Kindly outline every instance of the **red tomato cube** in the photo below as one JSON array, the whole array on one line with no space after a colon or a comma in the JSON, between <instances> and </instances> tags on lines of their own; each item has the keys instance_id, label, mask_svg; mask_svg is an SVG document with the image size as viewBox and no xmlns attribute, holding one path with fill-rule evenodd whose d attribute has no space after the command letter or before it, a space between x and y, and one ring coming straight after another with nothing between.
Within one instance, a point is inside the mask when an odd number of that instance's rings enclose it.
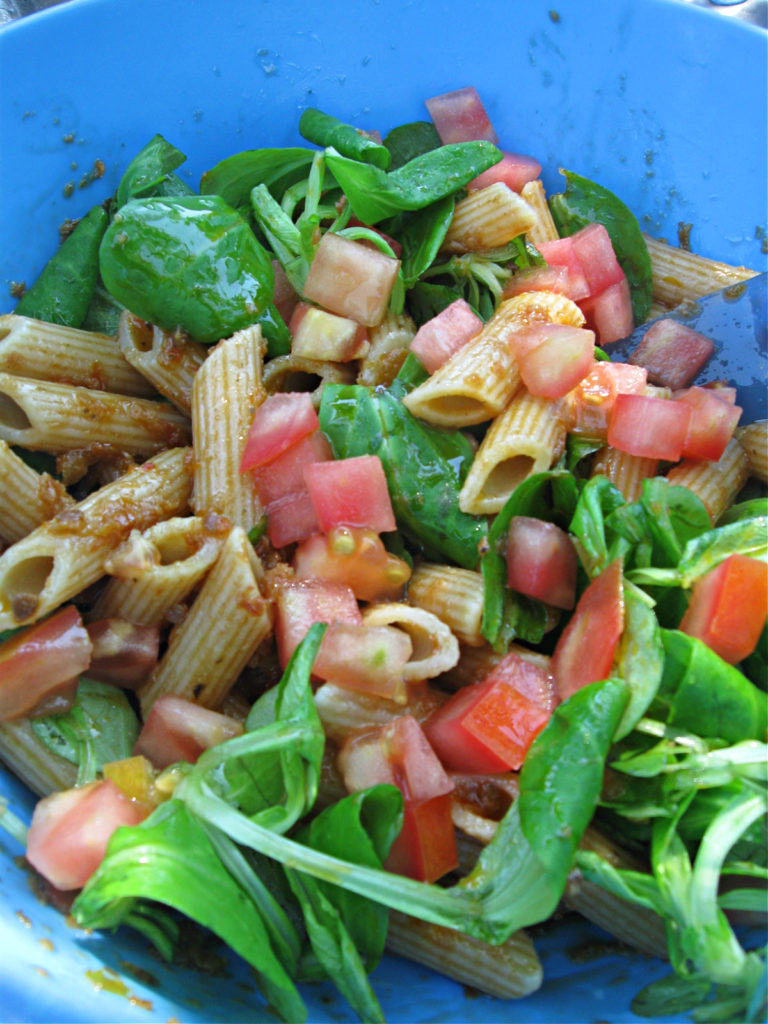
<instances>
[{"instance_id":1,"label":"red tomato cube","mask_svg":"<svg viewBox=\"0 0 768 1024\"><path fill-rule=\"evenodd\" d=\"M318 429L294 444L267 464L253 471L254 486L267 514L267 532L273 546L279 548L311 536L319 530L316 514L304 478L304 467L319 462L332 460L332 450L324 434Z\"/></svg>"},{"instance_id":2,"label":"red tomato cube","mask_svg":"<svg viewBox=\"0 0 768 1024\"><path fill-rule=\"evenodd\" d=\"M552 523L531 517L517 516L512 518L508 535L506 558L508 579L508 584L512 589L559 608L568 609L574 608L577 576L578 558L573 542L567 533Z\"/></svg>"},{"instance_id":3,"label":"red tomato cube","mask_svg":"<svg viewBox=\"0 0 768 1024\"><path fill-rule=\"evenodd\" d=\"M494 143L498 142L498 138L475 87L465 87L427 99L425 104L443 144L455 143L478 140L484 140Z\"/></svg>"},{"instance_id":4,"label":"red tomato cube","mask_svg":"<svg viewBox=\"0 0 768 1024\"><path fill-rule=\"evenodd\" d=\"M205 750L243 733L243 725L233 718L174 695L167 694L158 698L152 706L134 746L133 754L145 756L157 769L162 769L182 760L193 765Z\"/></svg>"},{"instance_id":5,"label":"red tomato cube","mask_svg":"<svg viewBox=\"0 0 768 1024\"><path fill-rule=\"evenodd\" d=\"M464 299L458 299L420 327L410 345L410 349L417 357L431 375L482 329L483 322Z\"/></svg>"},{"instance_id":6,"label":"red tomato cube","mask_svg":"<svg viewBox=\"0 0 768 1024\"><path fill-rule=\"evenodd\" d=\"M376 326L383 319L400 266L399 261L377 250L328 231L323 236L315 253L304 287L305 298L343 317L348 317L366 326Z\"/></svg>"},{"instance_id":7,"label":"red tomato cube","mask_svg":"<svg viewBox=\"0 0 768 1024\"><path fill-rule=\"evenodd\" d=\"M309 392L286 392L269 395L257 409L251 425L241 461L240 471L243 472L263 466L271 462L301 440L319 429L319 421Z\"/></svg>"},{"instance_id":8,"label":"red tomato cube","mask_svg":"<svg viewBox=\"0 0 768 1024\"><path fill-rule=\"evenodd\" d=\"M387 626L371 626L335 621L329 627L325 634L313 666L313 674L319 678L356 691L374 694L401 703L407 701L403 670L413 651L412 640L403 630Z\"/></svg>"},{"instance_id":9,"label":"red tomato cube","mask_svg":"<svg viewBox=\"0 0 768 1024\"><path fill-rule=\"evenodd\" d=\"M467 189L472 190L478 190L501 181L512 190L519 193L526 184L537 179L541 173L541 164L532 157L502 150L503 154L501 161L489 168L468 184Z\"/></svg>"},{"instance_id":10,"label":"red tomato cube","mask_svg":"<svg viewBox=\"0 0 768 1024\"><path fill-rule=\"evenodd\" d=\"M575 255L583 269L589 290L589 296L597 296L608 288L624 280L624 273L616 258L610 235L602 223L593 223L587 225L571 236Z\"/></svg>"},{"instance_id":11,"label":"red tomato cube","mask_svg":"<svg viewBox=\"0 0 768 1024\"><path fill-rule=\"evenodd\" d=\"M531 291L549 291L565 295L570 297L570 275L567 267L555 265L545 265L516 272L504 286L502 294L502 300L521 293Z\"/></svg>"},{"instance_id":12,"label":"red tomato cube","mask_svg":"<svg viewBox=\"0 0 768 1024\"><path fill-rule=\"evenodd\" d=\"M674 399L692 408L692 414L681 453L684 458L719 460L731 439L742 412L740 407L721 397L718 390L699 387L693 387L676 395Z\"/></svg>"},{"instance_id":13,"label":"red tomato cube","mask_svg":"<svg viewBox=\"0 0 768 1024\"><path fill-rule=\"evenodd\" d=\"M350 588L341 584L318 579L286 581L277 591L275 609L275 630L280 666L285 668L291 656L312 625L317 622L326 623L341 622L362 625L362 617L354 594Z\"/></svg>"},{"instance_id":14,"label":"red tomato cube","mask_svg":"<svg viewBox=\"0 0 768 1024\"><path fill-rule=\"evenodd\" d=\"M299 297L289 280L281 263L277 260L273 260L272 264L274 272L274 304L283 320L288 324L299 299Z\"/></svg>"},{"instance_id":15,"label":"red tomato cube","mask_svg":"<svg viewBox=\"0 0 768 1024\"><path fill-rule=\"evenodd\" d=\"M327 535L319 534L308 538L299 543L294 554L293 567L297 577L301 579L320 579L341 583L350 587L359 601L399 600L410 577L410 568L406 562L386 550L378 534L372 530L339 527Z\"/></svg>"},{"instance_id":16,"label":"red tomato cube","mask_svg":"<svg viewBox=\"0 0 768 1024\"><path fill-rule=\"evenodd\" d=\"M428 883L433 883L458 867L458 855L454 825L452 819L452 799L450 793L417 803L408 800L404 801L403 825L400 833L393 843L384 866L388 871Z\"/></svg>"},{"instance_id":17,"label":"red tomato cube","mask_svg":"<svg viewBox=\"0 0 768 1024\"><path fill-rule=\"evenodd\" d=\"M40 801L36 806L28 834L26 856L31 865L56 888L65 891L82 888L104 859L108 842L114 831L122 825L136 825L147 817L147 808L133 801L111 780L103 780L81 787L51 794Z\"/></svg>"},{"instance_id":18,"label":"red tomato cube","mask_svg":"<svg viewBox=\"0 0 768 1024\"><path fill-rule=\"evenodd\" d=\"M310 359L344 362L360 358L365 355L369 347L366 328L349 318L340 316L304 303L298 303L289 326L292 335L291 350L293 355Z\"/></svg>"},{"instance_id":19,"label":"red tomato cube","mask_svg":"<svg viewBox=\"0 0 768 1024\"><path fill-rule=\"evenodd\" d=\"M680 460L692 413L691 407L681 403L659 397L634 394L619 394L616 398L609 422L607 436L608 443L613 447L638 456L674 462Z\"/></svg>"},{"instance_id":20,"label":"red tomato cube","mask_svg":"<svg viewBox=\"0 0 768 1024\"><path fill-rule=\"evenodd\" d=\"M623 274L621 279L598 294L582 300L579 304L588 324L597 334L598 343L602 346L616 342L628 336L633 330L634 322L629 284Z\"/></svg>"},{"instance_id":21,"label":"red tomato cube","mask_svg":"<svg viewBox=\"0 0 768 1024\"><path fill-rule=\"evenodd\" d=\"M568 270L569 290L565 293L575 302L579 302L589 296L590 292L584 268L576 253L572 237L567 237L551 241L540 243L538 247L541 254L549 266L562 266Z\"/></svg>"},{"instance_id":22,"label":"red tomato cube","mask_svg":"<svg viewBox=\"0 0 768 1024\"><path fill-rule=\"evenodd\" d=\"M577 385L590 371L594 363L594 332L562 324L541 324L513 332L509 337L509 342L524 384L531 394L554 399L563 397Z\"/></svg>"},{"instance_id":23,"label":"red tomato cube","mask_svg":"<svg viewBox=\"0 0 768 1024\"><path fill-rule=\"evenodd\" d=\"M642 394L646 389L647 373L643 368L624 363L601 361L594 363L590 371L565 399L565 416L569 431L603 439L607 436L608 422L618 394Z\"/></svg>"},{"instance_id":24,"label":"red tomato cube","mask_svg":"<svg viewBox=\"0 0 768 1024\"><path fill-rule=\"evenodd\" d=\"M550 665L560 699L564 700L576 691L589 684L610 677L617 646L624 628L623 572L621 560L617 559L590 582L583 593L571 618L557 642Z\"/></svg>"},{"instance_id":25,"label":"red tomato cube","mask_svg":"<svg viewBox=\"0 0 768 1024\"><path fill-rule=\"evenodd\" d=\"M711 339L675 320L666 318L654 322L645 333L639 345L630 358L630 362L646 367L650 382L676 390L685 387L695 378L714 352L715 346Z\"/></svg>"},{"instance_id":26,"label":"red tomato cube","mask_svg":"<svg viewBox=\"0 0 768 1024\"><path fill-rule=\"evenodd\" d=\"M327 533L339 526L345 526L370 529L380 533L396 530L396 524L381 458L375 455L364 455L355 457L306 465L304 469L304 479L314 506L320 530Z\"/></svg>"},{"instance_id":27,"label":"red tomato cube","mask_svg":"<svg viewBox=\"0 0 768 1024\"><path fill-rule=\"evenodd\" d=\"M680 624L680 631L701 640L726 661L735 665L754 651L768 617L768 565L761 560L736 553L732 555L694 582L689 605Z\"/></svg>"}]
</instances>

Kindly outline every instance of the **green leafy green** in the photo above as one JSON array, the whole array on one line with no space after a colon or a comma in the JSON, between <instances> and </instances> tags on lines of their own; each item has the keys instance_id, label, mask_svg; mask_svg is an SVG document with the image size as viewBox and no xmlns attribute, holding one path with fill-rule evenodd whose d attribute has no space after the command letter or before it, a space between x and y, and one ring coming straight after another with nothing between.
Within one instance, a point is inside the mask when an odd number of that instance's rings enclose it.
<instances>
[{"instance_id":1,"label":"green leafy green","mask_svg":"<svg viewBox=\"0 0 768 1024\"><path fill-rule=\"evenodd\" d=\"M432 122L419 121L406 124L393 128L385 137L383 141L391 156L390 170L395 170L417 157L425 153L439 148L442 144L439 135Z\"/></svg>"},{"instance_id":2,"label":"green leafy green","mask_svg":"<svg viewBox=\"0 0 768 1024\"><path fill-rule=\"evenodd\" d=\"M119 208L131 199L160 194L160 188L167 183L173 172L186 161L186 156L158 133L143 147L131 161L124 172L117 189L116 201ZM193 191L185 186L187 193Z\"/></svg>"},{"instance_id":3,"label":"green leafy green","mask_svg":"<svg viewBox=\"0 0 768 1024\"><path fill-rule=\"evenodd\" d=\"M263 183L279 203L288 188L306 177L315 155L312 149L295 147L251 150L229 156L204 173L201 180L200 191L202 195L219 195L229 206L239 209L248 206L252 189Z\"/></svg>"},{"instance_id":4,"label":"green leafy green","mask_svg":"<svg viewBox=\"0 0 768 1024\"><path fill-rule=\"evenodd\" d=\"M299 133L309 141L323 147L333 147L345 157L373 165L384 170L389 167L391 157L388 149L351 125L346 124L338 119L315 108L306 108L299 119Z\"/></svg>"}]
</instances>

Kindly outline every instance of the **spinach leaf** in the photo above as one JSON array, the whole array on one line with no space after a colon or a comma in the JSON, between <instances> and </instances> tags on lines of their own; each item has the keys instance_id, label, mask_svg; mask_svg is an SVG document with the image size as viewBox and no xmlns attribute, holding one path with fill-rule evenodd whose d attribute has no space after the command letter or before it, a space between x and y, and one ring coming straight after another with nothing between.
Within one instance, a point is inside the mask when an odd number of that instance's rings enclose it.
<instances>
[{"instance_id":1,"label":"spinach leaf","mask_svg":"<svg viewBox=\"0 0 768 1024\"><path fill-rule=\"evenodd\" d=\"M395 238L402 245L401 270L406 288L412 288L421 276L434 261L437 256L452 219L454 207L454 196L447 196L415 212L402 214L387 223L384 227L386 233Z\"/></svg>"},{"instance_id":2,"label":"spinach leaf","mask_svg":"<svg viewBox=\"0 0 768 1024\"><path fill-rule=\"evenodd\" d=\"M550 197L549 204L560 236L570 236L591 222L598 222L604 225L610 236L617 259L625 273L630 286L635 324L641 324L649 316L652 293L652 273L650 259L637 219L624 203L609 190L573 172L562 171L566 179L566 191Z\"/></svg>"},{"instance_id":3,"label":"spinach leaf","mask_svg":"<svg viewBox=\"0 0 768 1024\"><path fill-rule=\"evenodd\" d=\"M116 195L117 206L121 207L130 199L158 194L158 187L166 183L176 169L185 162L187 156L165 140L161 134L156 134L137 154L128 165L119 183Z\"/></svg>"},{"instance_id":4,"label":"spinach leaf","mask_svg":"<svg viewBox=\"0 0 768 1024\"><path fill-rule=\"evenodd\" d=\"M315 108L306 108L299 119L299 132L306 140L322 147L333 147L345 157L373 165L384 170L390 166L390 154L388 149L351 125L346 124L338 119Z\"/></svg>"},{"instance_id":5,"label":"spinach leaf","mask_svg":"<svg viewBox=\"0 0 768 1024\"><path fill-rule=\"evenodd\" d=\"M111 335L116 333L123 308L106 289L99 275L93 294L84 319L81 325L82 329Z\"/></svg>"},{"instance_id":6,"label":"spinach leaf","mask_svg":"<svg viewBox=\"0 0 768 1024\"><path fill-rule=\"evenodd\" d=\"M99 248L108 225L108 214L102 206L95 206L81 220L44 267L38 278L22 297L14 309L15 314L76 328L82 325L93 297L99 275Z\"/></svg>"},{"instance_id":7,"label":"spinach leaf","mask_svg":"<svg viewBox=\"0 0 768 1024\"><path fill-rule=\"evenodd\" d=\"M419 280L408 292L406 301L409 311L417 326L421 326L439 313L453 302L462 297L461 291L457 288L447 286Z\"/></svg>"},{"instance_id":8,"label":"spinach leaf","mask_svg":"<svg viewBox=\"0 0 768 1024\"><path fill-rule=\"evenodd\" d=\"M607 525L608 518L627 503L621 493L606 477L596 476L586 482L582 488L570 525L570 530L576 540L582 565L590 578L594 578L617 558L624 556L631 547L631 543L622 535L610 530Z\"/></svg>"},{"instance_id":9,"label":"spinach leaf","mask_svg":"<svg viewBox=\"0 0 768 1024\"><path fill-rule=\"evenodd\" d=\"M139 732L139 721L123 691L113 686L84 678L79 681L75 702L69 710L60 714L33 718L30 723L35 734L52 751L78 767L77 784L81 785L95 780L104 763L123 759L130 756Z\"/></svg>"},{"instance_id":10,"label":"spinach leaf","mask_svg":"<svg viewBox=\"0 0 768 1024\"><path fill-rule=\"evenodd\" d=\"M661 683L664 661L659 625L645 595L631 583L624 583L625 625L616 656L620 676L628 686L629 700L614 737L619 740L631 731L649 707Z\"/></svg>"},{"instance_id":11,"label":"spinach leaf","mask_svg":"<svg viewBox=\"0 0 768 1024\"><path fill-rule=\"evenodd\" d=\"M397 126L388 133L382 142L389 151L391 156L390 170L396 170L416 157L432 150L440 148L442 144L438 133L432 122L419 121Z\"/></svg>"},{"instance_id":12,"label":"spinach leaf","mask_svg":"<svg viewBox=\"0 0 768 1024\"><path fill-rule=\"evenodd\" d=\"M331 147L326 150L326 162L345 194L356 216L366 224L373 225L404 210L417 210L453 194L502 157L499 150L489 142L477 141L449 145L422 154L396 170L388 173L372 165L348 159Z\"/></svg>"},{"instance_id":13,"label":"spinach leaf","mask_svg":"<svg viewBox=\"0 0 768 1024\"><path fill-rule=\"evenodd\" d=\"M279 203L288 187L306 177L315 155L312 149L295 147L251 150L227 157L202 175L200 189L201 195L218 195L230 206L239 209L248 206L252 189L260 184L264 184Z\"/></svg>"}]
</instances>

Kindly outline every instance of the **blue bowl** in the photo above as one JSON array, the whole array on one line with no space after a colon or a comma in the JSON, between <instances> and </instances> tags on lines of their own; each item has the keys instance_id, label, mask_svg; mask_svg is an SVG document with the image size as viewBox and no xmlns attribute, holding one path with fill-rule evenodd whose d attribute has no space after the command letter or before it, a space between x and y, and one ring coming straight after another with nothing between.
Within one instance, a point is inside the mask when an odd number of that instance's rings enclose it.
<instances>
[{"instance_id":1,"label":"blue bowl","mask_svg":"<svg viewBox=\"0 0 768 1024\"><path fill-rule=\"evenodd\" d=\"M12 309L11 282L32 281L57 245L57 227L113 193L126 162L157 131L189 155L183 170L194 184L214 162L240 149L297 144L297 119L306 106L317 106L361 127L383 129L426 116L423 99L466 84L477 86L505 148L530 153L542 161L547 189L562 190L561 166L611 187L638 215L643 229L675 242L680 222L690 223L692 248L706 256L759 269L766 268L766 35L760 29L675 0L506 0L479 0L471 6L436 0L340 0L324 6L300 0L216 0L76 0L0 30L0 311ZM225 978L164 966L132 932L87 936L33 896L18 858L22 849L0 830L0 1019L18 1021L213 1021L274 1020L260 1001L247 969L232 961ZM504 1003L474 994L415 965L387 957L372 979L390 1021L541 1022L635 1021L628 1003L639 988L668 971L662 962L616 952L607 936L572 920L537 936L546 977L543 990L522 1002ZM328 986L306 989L311 1021L356 1019ZM34 799L8 773L1 773L0 792L23 819L30 815ZM104 164L103 178L91 175L97 160Z\"/></svg>"}]
</instances>

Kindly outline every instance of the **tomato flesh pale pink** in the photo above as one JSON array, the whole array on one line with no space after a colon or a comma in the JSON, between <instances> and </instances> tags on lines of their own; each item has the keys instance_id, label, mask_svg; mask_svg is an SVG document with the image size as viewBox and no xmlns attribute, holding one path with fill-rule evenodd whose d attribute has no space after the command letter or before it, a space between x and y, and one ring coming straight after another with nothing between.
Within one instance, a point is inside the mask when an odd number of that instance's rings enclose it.
<instances>
[{"instance_id":1,"label":"tomato flesh pale pink","mask_svg":"<svg viewBox=\"0 0 768 1024\"><path fill-rule=\"evenodd\" d=\"M410 349L431 375L482 329L483 322L474 312L465 299L458 299L420 327L410 345Z\"/></svg>"},{"instance_id":2,"label":"tomato flesh pale pink","mask_svg":"<svg viewBox=\"0 0 768 1024\"><path fill-rule=\"evenodd\" d=\"M403 704L407 696L403 673L404 668L412 653L411 638L402 630L387 626L367 626L361 624L336 621L331 623L324 636L313 666L313 675L347 688L384 697Z\"/></svg>"},{"instance_id":3,"label":"tomato flesh pale pink","mask_svg":"<svg viewBox=\"0 0 768 1024\"><path fill-rule=\"evenodd\" d=\"M304 479L313 504L321 532L327 533L339 526L344 526L370 529L378 533L397 529L386 478L381 460L377 455L363 455L350 458L308 464L304 469Z\"/></svg>"},{"instance_id":4,"label":"tomato flesh pale pink","mask_svg":"<svg viewBox=\"0 0 768 1024\"><path fill-rule=\"evenodd\" d=\"M508 339L524 384L530 393L537 396L555 399L564 397L589 373L594 364L594 332L562 324L542 324L513 332Z\"/></svg>"},{"instance_id":5,"label":"tomato flesh pale pink","mask_svg":"<svg viewBox=\"0 0 768 1024\"><path fill-rule=\"evenodd\" d=\"M319 421L310 396L307 392L286 392L270 395L258 406L251 425L241 461L240 472L258 468L271 462L301 440L319 429Z\"/></svg>"},{"instance_id":6,"label":"tomato flesh pale pink","mask_svg":"<svg viewBox=\"0 0 768 1024\"><path fill-rule=\"evenodd\" d=\"M688 386L702 369L714 352L715 346L710 338L671 318L664 318L654 322L645 333L639 345L630 357L630 362L646 367L650 382L676 390Z\"/></svg>"},{"instance_id":7,"label":"tomato flesh pale pink","mask_svg":"<svg viewBox=\"0 0 768 1024\"><path fill-rule=\"evenodd\" d=\"M508 536L506 556L508 585L515 590L558 608L569 609L574 607L576 589L578 558L574 545L569 535L553 523L531 517L517 516L511 519Z\"/></svg>"},{"instance_id":8,"label":"tomato flesh pale pink","mask_svg":"<svg viewBox=\"0 0 768 1024\"><path fill-rule=\"evenodd\" d=\"M204 751L243 733L243 725L233 718L174 695L164 694L156 700L148 714L134 746L133 752L135 756L145 756L157 770L181 761L193 764Z\"/></svg>"},{"instance_id":9,"label":"tomato flesh pale pink","mask_svg":"<svg viewBox=\"0 0 768 1024\"><path fill-rule=\"evenodd\" d=\"M320 579L286 581L277 591L275 605L275 631L280 665L285 669L291 656L312 625L317 622L329 624L337 621L358 625L362 625L362 617L353 590L343 584Z\"/></svg>"},{"instance_id":10,"label":"tomato flesh pale pink","mask_svg":"<svg viewBox=\"0 0 768 1024\"><path fill-rule=\"evenodd\" d=\"M532 157L502 150L503 154L501 161L489 168L474 179L466 187L470 190L479 190L500 181L519 194L524 186L530 182L535 180L541 175L541 164Z\"/></svg>"},{"instance_id":11,"label":"tomato flesh pale pink","mask_svg":"<svg viewBox=\"0 0 768 1024\"><path fill-rule=\"evenodd\" d=\"M326 232L319 244L308 273L304 288L305 298L342 317L347 317L365 326L375 326L383 320L399 268L399 261L379 251L331 232Z\"/></svg>"},{"instance_id":12,"label":"tomato flesh pale pink","mask_svg":"<svg viewBox=\"0 0 768 1024\"><path fill-rule=\"evenodd\" d=\"M425 104L443 144L447 144L478 140L484 140L494 143L498 143L498 138L476 89L470 86L436 96L426 100Z\"/></svg>"},{"instance_id":13,"label":"tomato flesh pale pink","mask_svg":"<svg viewBox=\"0 0 768 1024\"><path fill-rule=\"evenodd\" d=\"M618 394L609 421L607 435L608 443L613 447L637 456L675 462L680 459L692 414L692 408L682 403L654 396L634 394Z\"/></svg>"}]
</instances>

